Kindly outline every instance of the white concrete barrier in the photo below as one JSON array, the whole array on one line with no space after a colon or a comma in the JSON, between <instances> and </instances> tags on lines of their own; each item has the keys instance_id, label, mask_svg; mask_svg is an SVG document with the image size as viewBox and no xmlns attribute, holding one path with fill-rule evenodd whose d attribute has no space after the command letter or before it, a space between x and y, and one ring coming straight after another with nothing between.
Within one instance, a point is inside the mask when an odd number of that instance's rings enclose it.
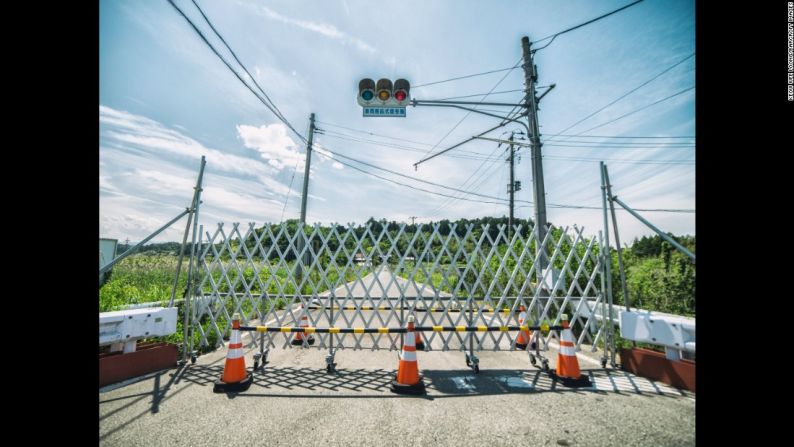
<instances>
[{"instance_id":1,"label":"white concrete barrier","mask_svg":"<svg viewBox=\"0 0 794 447\"><path fill-rule=\"evenodd\" d=\"M682 351L695 353L695 318L684 317L680 316L649 311L639 310L628 312L624 311L620 312L620 326L621 336L629 340L665 346L667 357L672 360L679 360Z\"/></svg>"},{"instance_id":2,"label":"white concrete barrier","mask_svg":"<svg viewBox=\"0 0 794 447\"><path fill-rule=\"evenodd\" d=\"M176 332L177 320L177 308L152 307L154 308L134 309L101 313L99 315L99 346L111 345L111 351L123 350L123 353L134 352L137 340L145 338L170 335Z\"/></svg>"}]
</instances>

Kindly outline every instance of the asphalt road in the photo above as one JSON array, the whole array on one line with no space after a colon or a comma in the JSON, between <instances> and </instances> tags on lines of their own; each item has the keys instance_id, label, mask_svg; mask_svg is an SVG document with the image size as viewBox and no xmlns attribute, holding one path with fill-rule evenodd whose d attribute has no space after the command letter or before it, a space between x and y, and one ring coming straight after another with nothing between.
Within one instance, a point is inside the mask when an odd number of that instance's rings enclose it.
<instances>
[{"instance_id":1,"label":"asphalt road","mask_svg":"<svg viewBox=\"0 0 794 447\"><path fill-rule=\"evenodd\" d=\"M279 333L280 341L270 352L268 365L255 373L254 383L247 391L235 394L213 394L213 381L221 377L227 349L199 357L196 364L156 373L129 383L107 387L99 392L99 436L101 445L224 445L233 443L247 445L370 445L375 444L456 445L686 446L695 444L695 395L618 370L600 368L599 353L580 352L579 364L594 385L588 389L570 389L552 381L545 373L530 365L526 352L479 351L480 373L475 375L466 365L461 351L418 352L418 363L429 393L423 397L403 396L391 393L389 387L398 366L397 351L346 348L336 353L337 373L325 372L326 349L282 348L284 337ZM245 335L246 363L250 370L255 349ZM544 353L553 368L557 360L554 348ZM351 327L365 323L351 320Z\"/></svg>"}]
</instances>

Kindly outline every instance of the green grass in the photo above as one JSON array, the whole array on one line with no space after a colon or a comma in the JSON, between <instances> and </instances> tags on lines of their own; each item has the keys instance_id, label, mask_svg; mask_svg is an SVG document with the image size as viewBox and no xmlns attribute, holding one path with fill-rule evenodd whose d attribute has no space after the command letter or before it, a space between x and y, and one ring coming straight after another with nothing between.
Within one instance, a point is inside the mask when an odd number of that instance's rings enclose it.
<instances>
[{"instance_id":1,"label":"green grass","mask_svg":"<svg viewBox=\"0 0 794 447\"><path fill-rule=\"evenodd\" d=\"M152 302L163 302L167 305L171 292L177 265L177 257L172 255L145 255L137 254L124 259L114 267L108 281L99 291L99 311L104 312L116 310L125 305ZM187 273L186 261L183 265L177 291L183 291L186 285ZM181 298L181 293L177 293L177 298Z\"/></svg>"},{"instance_id":2,"label":"green grass","mask_svg":"<svg viewBox=\"0 0 794 447\"><path fill-rule=\"evenodd\" d=\"M134 254L123 260L114 267L108 280L99 292L99 312L121 310L125 305L155 302L167 307L171 295L178 261L177 256L166 254ZM275 296L283 294L290 295L295 293L295 286L287 279L292 277L295 263L281 264L261 261L254 266L259 272L257 281L255 268L250 266L241 272L235 268L226 272L229 282L221 281L222 272L215 268L212 273L214 280L220 284L219 292L229 292L232 287L236 293L245 292L247 283L253 296L261 295L263 288L268 295ZM183 341L183 305L180 301L184 293L187 280L187 258L181 270L174 303L178 309L177 331L170 336L154 338L149 340L164 341L181 345ZM207 335L207 340L210 346L200 347L200 333L195 329L193 336L194 348L202 352L213 350L216 344L220 342L218 334L211 326L211 319L206 314L201 320L201 327ZM302 293L307 294L311 293L315 287L320 292L328 289L328 285L317 271L309 271L307 280L302 289ZM331 271L326 273L328 282L333 287L355 279L355 273L351 270L345 271L344 280L339 279L340 271ZM281 310L285 308L287 303L283 297L263 299L261 312L266 313L272 309ZM217 305L213 309L219 328L224 328L229 323ZM240 305L244 313L251 315L253 304L246 300ZM229 300L226 306L226 312L231 316L235 310L233 301ZM210 293L213 289L208 282L203 289L203 293ZM358 273L363 276L369 273L367 268ZM220 335L228 337L228 331ZM205 272L199 272L199 279Z\"/></svg>"}]
</instances>

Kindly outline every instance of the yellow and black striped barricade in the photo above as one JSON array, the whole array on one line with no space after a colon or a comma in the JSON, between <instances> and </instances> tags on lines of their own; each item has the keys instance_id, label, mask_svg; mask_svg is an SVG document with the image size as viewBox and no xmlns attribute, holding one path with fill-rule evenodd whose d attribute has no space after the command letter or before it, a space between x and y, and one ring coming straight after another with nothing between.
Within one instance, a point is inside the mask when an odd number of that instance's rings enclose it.
<instances>
[{"instance_id":1,"label":"yellow and black striped barricade","mask_svg":"<svg viewBox=\"0 0 794 447\"><path fill-rule=\"evenodd\" d=\"M428 308L409 306L375 306L367 305L357 306L353 305L337 306L327 306L325 307L315 305L306 307L310 310L326 310L359 311L375 311L406 310L420 312L427 312L438 313L447 312L451 313L468 312L470 308L446 308L438 306ZM492 313L497 312L507 314L511 312L510 308L497 311L493 308L487 307L480 309L475 306L470 309L474 312L480 311L483 313Z\"/></svg>"},{"instance_id":2,"label":"yellow and black striped barricade","mask_svg":"<svg viewBox=\"0 0 794 447\"><path fill-rule=\"evenodd\" d=\"M404 327L305 327L283 326L241 326L239 331L251 331L265 333L334 334L404 334L409 331ZM413 332L499 332L522 331L540 331L546 334L552 330L562 330L564 326L551 326L546 323L539 325L513 325L491 326L480 325L472 326L461 325L455 326L444 326L440 325L428 326L416 326ZM544 369L548 368L547 360L541 357L536 347L536 352L530 353L531 363L535 364L535 357L542 358ZM476 360L470 359L467 353L467 364L477 373L479 369Z\"/></svg>"},{"instance_id":3,"label":"yellow and black striped barricade","mask_svg":"<svg viewBox=\"0 0 794 447\"><path fill-rule=\"evenodd\" d=\"M363 327L327 327L323 328L317 327L270 326L241 326L239 330L244 331L267 332L318 334L328 333L333 334L371 334L382 333L403 334L407 332L406 328L395 327L391 328L387 327L375 327L371 328ZM484 332L499 331L503 332L524 330L539 331L547 332L550 330L562 330L563 326L552 326L544 325L530 326L526 325L490 326L477 325L479 326L416 326L413 331L422 332Z\"/></svg>"}]
</instances>

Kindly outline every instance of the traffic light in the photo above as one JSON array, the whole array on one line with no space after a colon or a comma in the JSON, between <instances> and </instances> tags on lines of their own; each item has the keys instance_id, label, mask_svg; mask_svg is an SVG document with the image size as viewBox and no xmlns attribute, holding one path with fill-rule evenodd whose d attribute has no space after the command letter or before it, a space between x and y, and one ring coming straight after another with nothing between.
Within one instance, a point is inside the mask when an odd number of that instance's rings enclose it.
<instances>
[{"instance_id":1,"label":"traffic light","mask_svg":"<svg viewBox=\"0 0 794 447\"><path fill-rule=\"evenodd\" d=\"M383 78L383 79L378 80L377 85L377 96L379 100L384 102L384 103L390 99L392 95L392 82L388 79Z\"/></svg>"},{"instance_id":2,"label":"traffic light","mask_svg":"<svg viewBox=\"0 0 794 447\"><path fill-rule=\"evenodd\" d=\"M410 82L404 79L398 79L392 83L390 79L382 78L376 82L368 78L359 81L359 92L357 100L360 105L365 107L370 106L395 107L406 107L410 101Z\"/></svg>"},{"instance_id":3,"label":"traffic light","mask_svg":"<svg viewBox=\"0 0 794 447\"><path fill-rule=\"evenodd\" d=\"M362 79L359 83L359 88L358 103L362 106L366 106L374 104L375 92L376 83L372 79L367 78L368 79Z\"/></svg>"},{"instance_id":4,"label":"traffic light","mask_svg":"<svg viewBox=\"0 0 794 447\"><path fill-rule=\"evenodd\" d=\"M408 105L410 96L410 85L408 81L404 79L398 79L394 82L393 95L395 100L398 106L404 106Z\"/></svg>"}]
</instances>

